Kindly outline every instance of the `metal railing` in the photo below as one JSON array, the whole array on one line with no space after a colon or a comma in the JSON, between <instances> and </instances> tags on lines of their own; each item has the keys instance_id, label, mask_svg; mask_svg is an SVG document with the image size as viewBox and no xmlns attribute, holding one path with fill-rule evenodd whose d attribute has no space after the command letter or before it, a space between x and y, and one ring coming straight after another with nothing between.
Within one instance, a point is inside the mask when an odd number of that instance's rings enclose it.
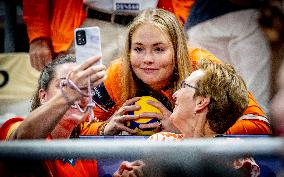
<instances>
[{"instance_id":1,"label":"metal railing","mask_svg":"<svg viewBox=\"0 0 284 177\"><path fill-rule=\"evenodd\" d=\"M48 141L46 140L25 140L1 142L0 145L0 159L26 159L33 160L50 159L73 158L85 159L112 158L123 159L125 158L138 159L150 157L164 158L185 158L194 155L201 155L201 154L214 157L219 156L234 157L248 154L255 155L267 155L282 156L284 149L284 139L280 138L246 138L242 139L238 138L217 138L213 139L192 139L185 141L172 143L156 142L151 142L143 140L111 139L99 139L57 140Z\"/></svg>"}]
</instances>

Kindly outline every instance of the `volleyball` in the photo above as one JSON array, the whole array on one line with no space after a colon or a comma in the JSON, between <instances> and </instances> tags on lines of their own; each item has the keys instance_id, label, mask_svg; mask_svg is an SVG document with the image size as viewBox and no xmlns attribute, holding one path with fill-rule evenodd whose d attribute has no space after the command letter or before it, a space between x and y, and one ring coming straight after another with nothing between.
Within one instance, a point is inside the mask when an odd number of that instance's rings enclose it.
<instances>
[{"instance_id":1,"label":"volleyball","mask_svg":"<svg viewBox=\"0 0 284 177\"><path fill-rule=\"evenodd\" d=\"M141 136L149 136L156 133L160 131L160 127L156 128L143 129L143 130L139 128L139 125L143 124L147 124L157 122L159 122L159 120L154 118L150 118L144 117L146 118L141 118L134 120L128 121L127 123L127 127L136 130L136 135ZM136 103L135 101L135 105L139 105L141 109L137 111L127 113L130 115L137 115L146 112L150 112L161 113L160 110L153 106L147 103L148 100L155 101L153 102L158 102L158 100L150 96L142 96Z\"/></svg>"}]
</instances>

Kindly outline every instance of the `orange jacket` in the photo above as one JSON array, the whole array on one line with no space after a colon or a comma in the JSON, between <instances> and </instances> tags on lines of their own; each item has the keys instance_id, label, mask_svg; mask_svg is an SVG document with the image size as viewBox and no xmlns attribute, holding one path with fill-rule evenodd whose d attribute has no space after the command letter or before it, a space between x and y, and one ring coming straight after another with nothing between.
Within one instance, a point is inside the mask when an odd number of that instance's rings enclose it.
<instances>
[{"instance_id":1,"label":"orange jacket","mask_svg":"<svg viewBox=\"0 0 284 177\"><path fill-rule=\"evenodd\" d=\"M230 134L243 134L244 131L247 134L270 134L271 132L269 124L265 121L266 117L264 113L258 104L255 100L251 93L247 93L249 94L249 104L245 111L244 110L244 115L247 115L248 119L239 119L235 124L235 125L230 128L227 133ZM121 107L123 103L120 98L123 91L124 90L120 90L121 86L121 77L122 69L120 60L116 60L108 69L107 74L107 78L104 82L104 86L108 95L109 95L111 99L115 104L107 113L97 107L95 109L95 114L98 119L103 120L107 120L117 109ZM210 53L206 51L198 49L193 49L189 51L189 57L192 64L192 69L195 70L197 69L197 61L201 58L209 59L215 62L222 62ZM168 99L172 101L172 90L167 90L169 91L162 92ZM257 118L253 120L252 116ZM258 118L261 118L265 120L259 120ZM104 98L104 94L102 97Z\"/></svg>"},{"instance_id":2,"label":"orange jacket","mask_svg":"<svg viewBox=\"0 0 284 177\"><path fill-rule=\"evenodd\" d=\"M169 11L175 14L179 21L181 25L184 25L189 15L191 7L192 7L195 1L196 0L159 0L157 6L159 8L161 8Z\"/></svg>"},{"instance_id":3,"label":"orange jacket","mask_svg":"<svg viewBox=\"0 0 284 177\"><path fill-rule=\"evenodd\" d=\"M261 108L256 101L252 94L249 91L249 102L248 106L244 112L243 115L247 115L247 119L240 119L225 133L228 134L271 134L271 130L266 118L265 114ZM208 59L215 62L222 62L218 59L212 54L204 50L198 49L191 49L189 52L189 56L191 60L193 70L197 70L197 63L200 58L203 58ZM252 119L251 115L255 115L253 116L257 119ZM263 120L258 120L261 119Z\"/></svg>"},{"instance_id":4,"label":"orange jacket","mask_svg":"<svg viewBox=\"0 0 284 177\"><path fill-rule=\"evenodd\" d=\"M49 175L53 177L94 177L98 176L98 172L97 161L95 160L77 160L71 159L74 161L69 160L46 160L44 161L45 167L48 171ZM15 131L20 124L24 119L19 117L15 118L10 119L4 123L0 129L0 140L4 140L8 139L11 133Z\"/></svg>"},{"instance_id":5,"label":"orange jacket","mask_svg":"<svg viewBox=\"0 0 284 177\"><path fill-rule=\"evenodd\" d=\"M81 0L27 0L23 0L23 18L27 26L27 30L30 44L34 40L38 38L50 38L52 42L53 49L55 53L63 52L68 50L72 43L73 39L73 33L74 29L80 26L85 18L86 14L83 10L83 1Z\"/></svg>"}]
</instances>

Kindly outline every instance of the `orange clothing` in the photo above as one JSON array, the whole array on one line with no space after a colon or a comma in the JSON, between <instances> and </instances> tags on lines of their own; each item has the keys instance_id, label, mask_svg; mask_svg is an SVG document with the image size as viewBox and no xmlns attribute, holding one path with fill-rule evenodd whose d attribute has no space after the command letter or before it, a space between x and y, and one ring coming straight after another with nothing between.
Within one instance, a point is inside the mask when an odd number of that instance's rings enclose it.
<instances>
[{"instance_id":1,"label":"orange clothing","mask_svg":"<svg viewBox=\"0 0 284 177\"><path fill-rule=\"evenodd\" d=\"M121 60L116 60L108 69L107 74L107 78L104 82L104 87L108 95L114 103L114 106L110 107L108 112L104 112L104 111L97 107L94 109L96 117L101 120L106 120L111 117L112 114L121 107L123 103L121 97L123 90L120 90L122 83L121 76L122 78L122 73ZM228 130L228 133L233 134L242 134L244 131L247 134L270 134L271 132L269 124L265 121L251 118L239 120ZM189 52L189 58L192 64L192 69L195 70L197 69L197 61L201 58L207 59L216 62L222 62L210 53L204 50L196 49L191 49ZM251 94L252 93L248 93L249 95L249 102L248 106L244 112L244 115L252 116L256 117L258 116L266 120L264 113ZM160 91L168 100L172 101L172 90L165 91ZM99 102L104 96L103 94L102 98L97 99Z\"/></svg>"},{"instance_id":2,"label":"orange clothing","mask_svg":"<svg viewBox=\"0 0 284 177\"><path fill-rule=\"evenodd\" d=\"M48 171L49 175L53 177L94 177L98 176L98 172L97 161L95 160L82 160L66 159L64 160L46 160L44 161L45 167ZM15 118L10 119L4 123L0 129L0 140L7 140L13 131L15 131L20 124L24 119L19 117Z\"/></svg>"},{"instance_id":3,"label":"orange clothing","mask_svg":"<svg viewBox=\"0 0 284 177\"><path fill-rule=\"evenodd\" d=\"M261 120L253 119L247 119L243 120L239 120L225 133L228 134L270 134L272 133L269 125L265 122ZM208 59L215 62L222 62L218 59L212 54L204 50L198 49L190 49L189 54L189 58L191 59L192 65L193 70L199 69L197 67L197 63L199 59L203 58ZM252 94L249 91L249 101L248 106L245 110L243 115L251 115L263 117L266 118L265 114L254 98Z\"/></svg>"},{"instance_id":4,"label":"orange clothing","mask_svg":"<svg viewBox=\"0 0 284 177\"><path fill-rule=\"evenodd\" d=\"M63 52L68 50L72 43L73 39L73 35L74 29L80 27L86 17L86 13L83 9L83 0L67 0L69 1L61 0L23 0L23 18L27 26L27 30L30 44L34 40L40 38L47 38L51 39L53 49L55 53ZM171 12L175 14L182 25L184 24L189 14L190 9L192 6L195 0L171 0L173 1L165 0L159 0L157 7L162 8Z\"/></svg>"},{"instance_id":5,"label":"orange clothing","mask_svg":"<svg viewBox=\"0 0 284 177\"><path fill-rule=\"evenodd\" d=\"M80 27L86 17L86 13L83 9L83 0L67 0L69 1L61 0L23 0L23 18L27 26L27 31L29 38L30 43L34 40L40 38L47 38L51 39L53 49L55 53L65 52L69 49L72 43L73 39L73 35L74 29ZM175 14L182 25L184 24L189 14L189 12L195 0L159 0L157 7L162 8L171 12Z\"/></svg>"},{"instance_id":6,"label":"orange clothing","mask_svg":"<svg viewBox=\"0 0 284 177\"><path fill-rule=\"evenodd\" d=\"M27 26L27 30L29 38L30 43L34 40L38 38L50 38L52 42L53 49L55 53L63 52L68 50L72 43L73 39L73 32L75 28L79 27L82 23L86 16L85 12L83 10L83 0L52 0L23 0L23 18Z\"/></svg>"},{"instance_id":7,"label":"orange clothing","mask_svg":"<svg viewBox=\"0 0 284 177\"><path fill-rule=\"evenodd\" d=\"M157 6L157 8L161 8L169 11L175 14L181 25L184 25L189 15L191 7L192 7L195 1L196 0L159 0Z\"/></svg>"}]
</instances>

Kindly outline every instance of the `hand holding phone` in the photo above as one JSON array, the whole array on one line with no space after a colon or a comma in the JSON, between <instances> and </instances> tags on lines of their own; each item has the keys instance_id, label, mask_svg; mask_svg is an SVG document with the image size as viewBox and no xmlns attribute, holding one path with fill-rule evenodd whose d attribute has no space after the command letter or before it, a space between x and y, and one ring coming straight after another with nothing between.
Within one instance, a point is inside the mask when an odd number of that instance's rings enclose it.
<instances>
[{"instance_id":1,"label":"hand holding phone","mask_svg":"<svg viewBox=\"0 0 284 177\"><path fill-rule=\"evenodd\" d=\"M102 56L101 47L101 40L100 31L99 27L87 27L85 28L79 28L75 29L74 33L75 37L75 44L76 62L80 64L81 64L87 59L91 57L98 56ZM96 64L97 65L101 65L103 61L99 60Z\"/></svg>"}]
</instances>

